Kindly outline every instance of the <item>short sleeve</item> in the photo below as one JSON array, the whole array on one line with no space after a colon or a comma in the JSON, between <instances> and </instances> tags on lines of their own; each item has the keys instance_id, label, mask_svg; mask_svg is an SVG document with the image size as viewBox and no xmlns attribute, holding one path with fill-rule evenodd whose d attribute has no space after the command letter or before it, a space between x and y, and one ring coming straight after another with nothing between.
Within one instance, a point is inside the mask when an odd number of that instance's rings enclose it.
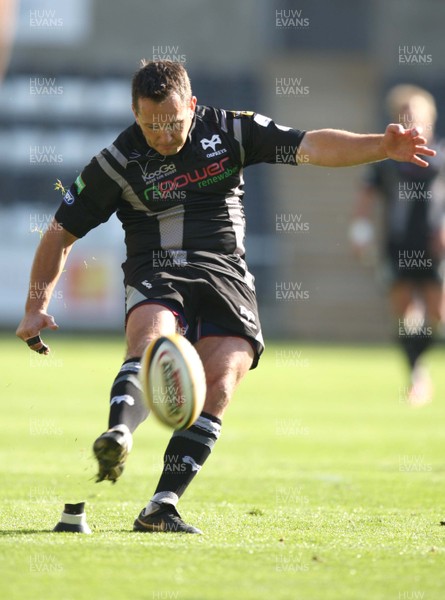
<instances>
[{"instance_id":1,"label":"short sleeve","mask_svg":"<svg viewBox=\"0 0 445 600\"><path fill-rule=\"evenodd\" d=\"M271 118L252 112L241 111L232 113L234 134L241 146L242 159L244 166L261 163L284 164L297 165L296 158L296 152L306 132L302 130L276 124Z\"/></svg>"},{"instance_id":2,"label":"short sleeve","mask_svg":"<svg viewBox=\"0 0 445 600\"><path fill-rule=\"evenodd\" d=\"M68 231L77 237L82 237L92 229L107 221L116 210L122 191L119 185L106 174L95 157L83 170L65 194L62 202L55 215L56 220Z\"/></svg>"}]
</instances>

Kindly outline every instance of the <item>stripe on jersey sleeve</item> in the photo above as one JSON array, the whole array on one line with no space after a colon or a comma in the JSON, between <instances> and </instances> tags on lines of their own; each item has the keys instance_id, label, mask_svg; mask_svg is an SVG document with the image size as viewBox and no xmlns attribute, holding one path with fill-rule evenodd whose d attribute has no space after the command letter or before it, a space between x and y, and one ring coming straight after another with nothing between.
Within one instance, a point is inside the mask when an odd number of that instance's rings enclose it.
<instances>
[{"instance_id":1,"label":"stripe on jersey sleeve","mask_svg":"<svg viewBox=\"0 0 445 600\"><path fill-rule=\"evenodd\" d=\"M125 170L126 166L127 168L128 160L120 151L115 145L116 144L111 144L107 149L107 150L116 160Z\"/></svg>"},{"instance_id":2,"label":"stripe on jersey sleeve","mask_svg":"<svg viewBox=\"0 0 445 600\"><path fill-rule=\"evenodd\" d=\"M221 124L221 129L226 133L228 132L227 123L227 114L225 110L223 109L221 109L221 119L220 126Z\"/></svg>"},{"instance_id":3,"label":"stripe on jersey sleeve","mask_svg":"<svg viewBox=\"0 0 445 600\"><path fill-rule=\"evenodd\" d=\"M123 191L122 196L123 199L130 203L135 210L141 210L145 212L151 212L139 199L123 176L122 176L114 169L103 155L104 154L100 154L95 157L103 170L113 181L119 185Z\"/></svg>"},{"instance_id":4,"label":"stripe on jersey sleeve","mask_svg":"<svg viewBox=\"0 0 445 600\"><path fill-rule=\"evenodd\" d=\"M241 119L235 118L233 120L233 125L234 135L235 139L238 141L240 148L240 152L241 162L244 166L245 156L245 150L243 144L242 127L241 123Z\"/></svg>"}]
</instances>

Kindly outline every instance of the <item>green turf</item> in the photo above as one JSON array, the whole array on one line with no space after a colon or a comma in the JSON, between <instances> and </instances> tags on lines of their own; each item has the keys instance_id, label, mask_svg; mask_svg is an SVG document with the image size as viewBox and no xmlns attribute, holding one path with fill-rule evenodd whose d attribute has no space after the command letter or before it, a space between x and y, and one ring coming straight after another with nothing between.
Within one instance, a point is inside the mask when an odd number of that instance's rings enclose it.
<instances>
[{"instance_id":1,"label":"green turf","mask_svg":"<svg viewBox=\"0 0 445 600\"><path fill-rule=\"evenodd\" d=\"M93 439L106 427L108 388L121 361L123 349L121 340L84 338L69 339L57 334L50 336L54 352L50 360L35 357L19 340L1 338L2 374L1 476L0 481L1 525L0 597L15 600L175 599L180 600L350 600L432 600L444 598L444 517L445 462L444 453L445 389L444 348L437 348L427 357L436 386L436 401L420 410L406 406L403 364L395 348L325 347L269 344L259 368L244 380L225 418L223 433L214 453L179 505L183 518L204 530L205 536L178 536L166 534L136 534L131 531L133 520L150 496L156 483L169 431L151 419L138 429L126 472L117 485L94 483L95 465L90 450ZM65 502L74 502L85 500L92 536L51 533Z\"/></svg>"}]
</instances>

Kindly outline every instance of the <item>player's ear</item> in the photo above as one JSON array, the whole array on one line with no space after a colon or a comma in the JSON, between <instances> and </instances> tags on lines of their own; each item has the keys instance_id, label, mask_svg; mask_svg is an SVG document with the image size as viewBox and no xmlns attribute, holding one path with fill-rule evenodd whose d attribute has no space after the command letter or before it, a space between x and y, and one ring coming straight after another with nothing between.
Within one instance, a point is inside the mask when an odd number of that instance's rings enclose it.
<instances>
[{"instance_id":1,"label":"player's ear","mask_svg":"<svg viewBox=\"0 0 445 600\"><path fill-rule=\"evenodd\" d=\"M190 102L190 108L194 113L197 103L197 98L196 96L192 96Z\"/></svg>"},{"instance_id":2,"label":"player's ear","mask_svg":"<svg viewBox=\"0 0 445 600\"><path fill-rule=\"evenodd\" d=\"M136 107L133 104L132 107L132 111L134 115L136 121L139 126L139 124L138 115Z\"/></svg>"}]
</instances>

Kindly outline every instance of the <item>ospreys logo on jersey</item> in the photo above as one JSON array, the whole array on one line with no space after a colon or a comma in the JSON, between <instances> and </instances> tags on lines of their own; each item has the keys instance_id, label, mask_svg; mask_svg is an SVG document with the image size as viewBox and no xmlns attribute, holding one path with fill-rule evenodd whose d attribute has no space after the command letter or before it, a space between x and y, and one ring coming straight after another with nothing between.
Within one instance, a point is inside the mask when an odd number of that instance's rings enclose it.
<instances>
[{"instance_id":1,"label":"ospreys logo on jersey","mask_svg":"<svg viewBox=\"0 0 445 600\"><path fill-rule=\"evenodd\" d=\"M200 142L203 149L204 150L211 148L212 152L206 154L206 158L212 158L219 155L223 154L227 152L226 148L221 148L223 149L216 150L216 146L223 143L219 135L218 134L214 134L211 139L202 138Z\"/></svg>"},{"instance_id":2,"label":"ospreys logo on jersey","mask_svg":"<svg viewBox=\"0 0 445 600\"><path fill-rule=\"evenodd\" d=\"M221 140L219 135L215 134L210 140L205 138L202 139L200 143L201 143L203 149L205 150L211 147L214 152L216 149L216 145L218 144L222 144Z\"/></svg>"}]
</instances>

